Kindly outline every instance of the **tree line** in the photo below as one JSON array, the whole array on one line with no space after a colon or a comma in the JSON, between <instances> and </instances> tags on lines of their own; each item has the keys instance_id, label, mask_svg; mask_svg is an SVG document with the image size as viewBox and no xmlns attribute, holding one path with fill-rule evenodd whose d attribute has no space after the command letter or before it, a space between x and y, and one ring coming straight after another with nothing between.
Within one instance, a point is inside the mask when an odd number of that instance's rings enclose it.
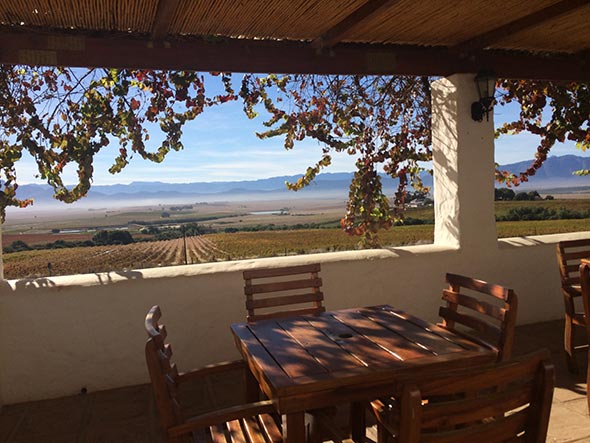
<instances>
[{"instance_id":1,"label":"tree line","mask_svg":"<svg viewBox=\"0 0 590 443\"><path fill-rule=\"evenodd\" d=\"M507 188L495 188L495 200L498 201L527 201L548 200L552 200L555 198L551 195L547 195L544 199L536 190L527 192L515 192L514 190Z\"/></svg>"}]
</instances>

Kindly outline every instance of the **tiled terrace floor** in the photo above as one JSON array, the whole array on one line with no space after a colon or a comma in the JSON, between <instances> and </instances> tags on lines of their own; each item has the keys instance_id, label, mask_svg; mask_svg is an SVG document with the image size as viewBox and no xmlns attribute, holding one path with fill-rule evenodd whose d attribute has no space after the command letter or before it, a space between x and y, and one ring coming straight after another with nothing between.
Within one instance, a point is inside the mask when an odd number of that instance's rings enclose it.
<instances>
[{"instance_id":1,"label":"tiled terrace floor","mask_svg":"<svg viewBox=\"0 0 590 443\"><path fill-rule=\"evenodd\" d=\"M13 443L32 443L107 442L111 443L162 442L151 392L148 386L143 385L51 400L6 406L0 411L0 442ZM516 353L525 353L540 347L546 347L551 350L557 371L557 378L547 442L590 442L590 419L586 409L585 386L585 359L580 356L581 376L572 376L567 372L562 352L562 322L547 322L517 328ZM229 404L242 397L241 379L236 373L235 377L216 378L208 381L205 386L195 387L193 392L187 392L187 399L193 400L190 412L194 413Z\"/></svg>"}]
</instances>

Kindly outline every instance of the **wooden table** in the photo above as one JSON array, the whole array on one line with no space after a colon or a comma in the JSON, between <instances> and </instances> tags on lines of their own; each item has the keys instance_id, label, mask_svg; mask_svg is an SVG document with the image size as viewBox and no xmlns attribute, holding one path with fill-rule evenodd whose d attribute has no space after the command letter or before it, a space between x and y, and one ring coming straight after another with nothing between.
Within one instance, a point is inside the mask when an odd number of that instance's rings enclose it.
<instances>
[{"instance_id":1,"label":"wooden table","mask_svg":"<svg viewBox=\"0 0 590 443\"><path fill-rule=\"evenodd\" d=\"M385 305L327 312L317 316L295 317L231 325L236 344L262 391L267 397L276 401L279 413L286 414L285 442L300 443L305 440L304 411L335 405L370 399L393 389L396 377L410 373L417 374L494 362L496 353L476 343L389 306Z\"/></svg>"}]
</instances>

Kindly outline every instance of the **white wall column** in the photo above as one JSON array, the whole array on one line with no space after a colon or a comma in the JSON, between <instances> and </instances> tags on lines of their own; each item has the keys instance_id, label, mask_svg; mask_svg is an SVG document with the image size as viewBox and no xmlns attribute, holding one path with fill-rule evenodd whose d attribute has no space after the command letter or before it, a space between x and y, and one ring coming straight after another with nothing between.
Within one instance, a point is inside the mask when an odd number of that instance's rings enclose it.
<instances>
[{"instance_id":1,"label":"white wall column","mask_svg":"<svg viewBox=\"0 0 590 443\"><path fill-rule=\"evenodd\" d=\"M3 259L3 251L2 232L2 223L0 223L0 280L4 279Z\"/></svg>"},{"instance_id":2,"label":"white wall column","mask_svg":"<svg viewBox=\"0 0 590 443\"><path fill-rule=\"evenodd\" d=\"M472 120L470 111L472 102L479 100L474 74L458 74L432 82L432 137L434 180L435 222L435 244L460 248L497 248L497 237L494 213L494 135L493 112L489 116L489 121L476 122Z\"/></svg>"}]
</instances>

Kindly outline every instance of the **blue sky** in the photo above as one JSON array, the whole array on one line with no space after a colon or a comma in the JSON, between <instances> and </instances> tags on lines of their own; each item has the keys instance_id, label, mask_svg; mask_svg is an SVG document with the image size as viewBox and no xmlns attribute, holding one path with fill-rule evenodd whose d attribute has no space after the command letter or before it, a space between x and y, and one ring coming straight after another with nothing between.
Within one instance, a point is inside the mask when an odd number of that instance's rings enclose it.
<instances>
[{"instance_id":1,"label":"blue sky","mask_svg":"<svg viewBox=\"0 0 590 443\"><path fill-rule=\"evenodd\" d=\"M301 174L321 157L321 147L317 142L307 139L298 143L292 151L284 150L281 138L261 140L256 137L255 132L264 130L263 123L264 114L251 121L246 117L239 102L235 102L209 109L185 126L183 140L185 150L178 152L170 152L162 164L155 164L137 157L119 174L113 175L107 172L119 150L115 142L95 157L94 185L103 185L141 181L159 181L175 183L205 181L220 181L251 180L276 176ZM532 159L537 145L537 137L528 134L516 136L504 136L496 141L496 162L503 164ZM31 158L23 158L18 167L19 183L43 183L35 177L35 165ZM338 172L353 171L355 159L344 153L340 154L334 153L332 165L325 172ZM514 117L516 109L498 106L494 111L496 125ZM583 154L571 143L554 146L551 155ZM75 170L66 170L65 183L75 182ZM151 131L152 139L157 140L156 131Z\"/></svg>"}]
</instances>

